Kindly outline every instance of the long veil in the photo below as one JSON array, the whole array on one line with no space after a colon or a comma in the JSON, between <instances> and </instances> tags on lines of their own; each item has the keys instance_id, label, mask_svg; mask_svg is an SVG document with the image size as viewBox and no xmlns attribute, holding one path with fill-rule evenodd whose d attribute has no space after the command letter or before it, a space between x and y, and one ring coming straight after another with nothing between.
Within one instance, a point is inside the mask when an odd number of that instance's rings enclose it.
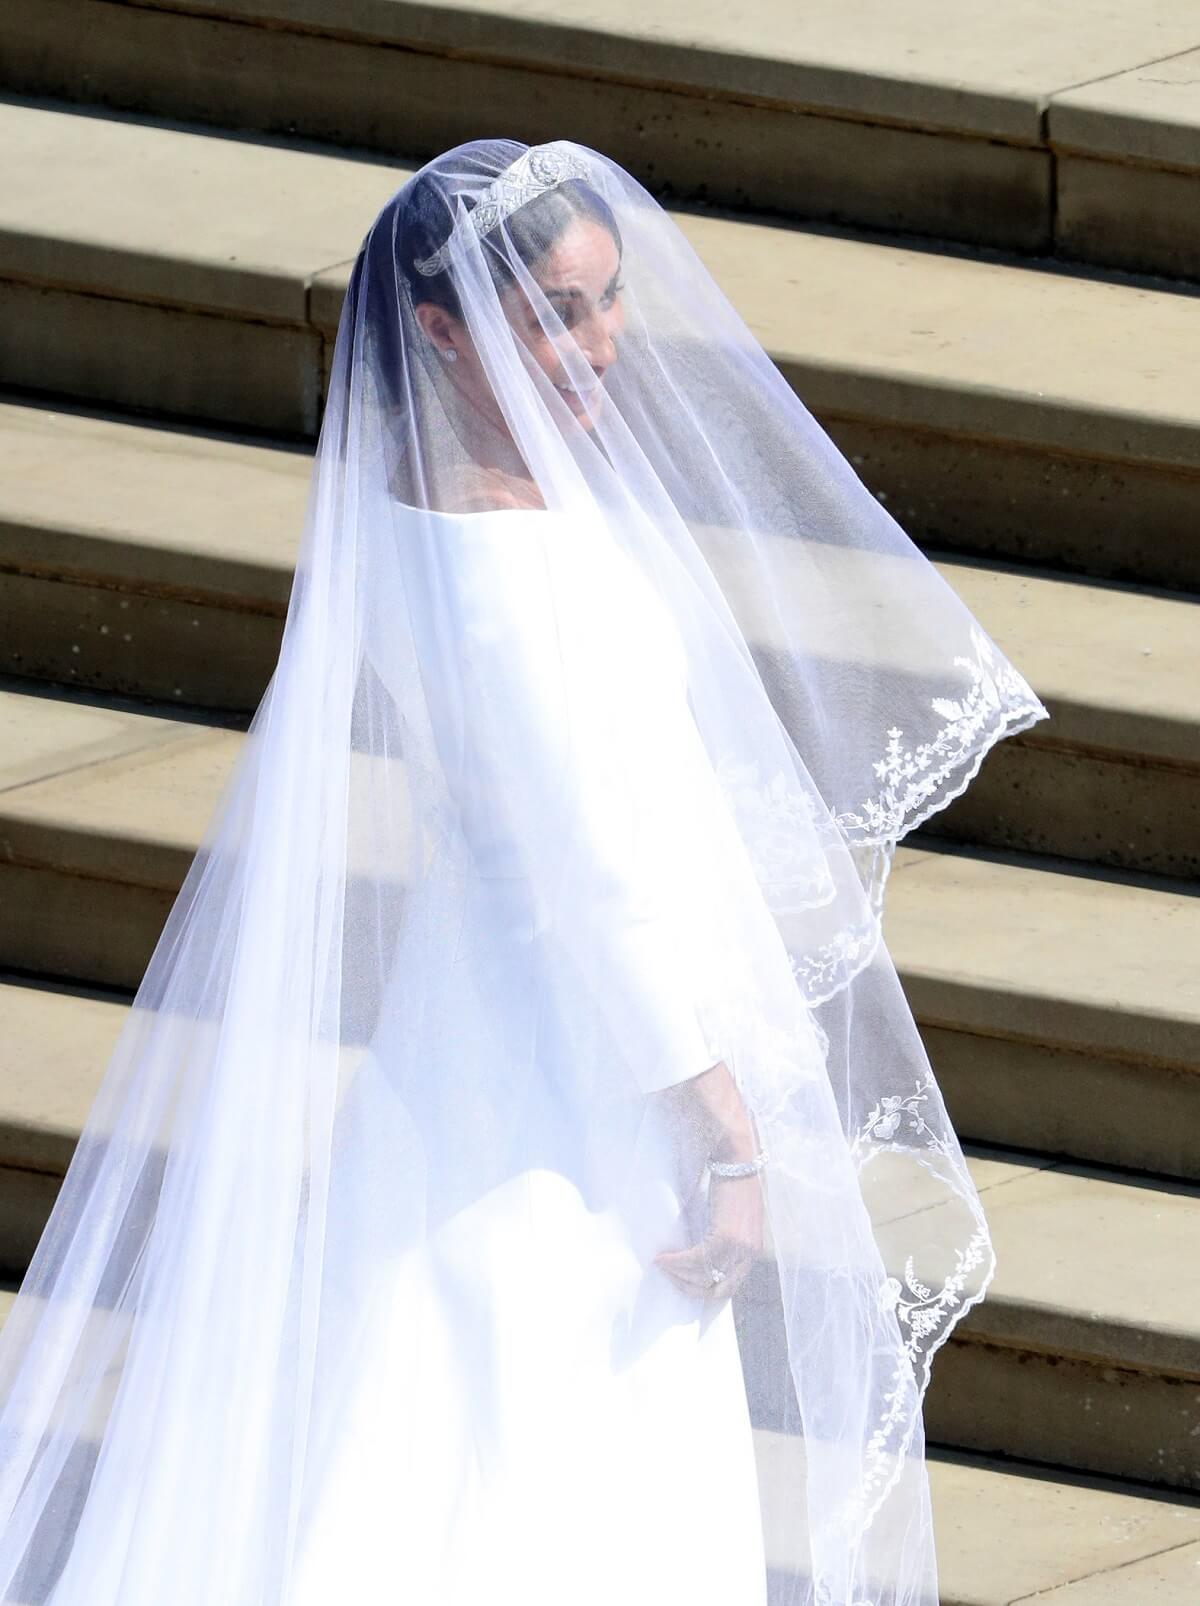
<instances>
[{"instance_id":1,"label":"long veil","mask_svg":"<svg viewBox=\"0 0 1200 1606\"><path fill-rule=\"evenodd\" d=\"M695 1182L675 1248L703 1229L705 1181L690 1144L687 1082L719 1061L728 1068L762 1146L763 1250L729 1306L716 1293L672 1308L701 1327L732 1307L747 1401L771 1467L761 1495L793 1540L794 1567L769 1579L771 1606L934 1606L936 1586L921 1410L934 1353L986 1288L995 1263L986 1221L880 929L895 843L966 788L993 743L1048 716L1041 701L793 394L662 207L618 165L580 144L481 140L432 160L389 199L364 236L344 303L279 661L129 1011L54 1208L0 1339L0 1599L60 1606L287 1606L362 1331L381 1281L515 1180L567 1176L633 1257L624 1323L597 1305L616 1369L641 1340L637 1312L658 1286L664 1176ZM480 1439L507 1386L503 1359L465 1347L452 1357ZM563 1298L551 1254L515 1265L531 1313ZM397 1579L425 1536L402 1506L390 1518ZM396 1472L431 1448L415 1417L394 1424ZM436 1335L406 1356L414 1402L442 1349ZM527 1512L526 1563L554 1553L554 1535ZM437 343L442 314L471 339L460 362ZM574 230L558 281L545 284L546 251ZM575 336L599 318L612 343L599 357ZM585 1577L553 1596L591 1606ZM490 401L464 407L472 377Z\"/></svg>"}]
</instances>

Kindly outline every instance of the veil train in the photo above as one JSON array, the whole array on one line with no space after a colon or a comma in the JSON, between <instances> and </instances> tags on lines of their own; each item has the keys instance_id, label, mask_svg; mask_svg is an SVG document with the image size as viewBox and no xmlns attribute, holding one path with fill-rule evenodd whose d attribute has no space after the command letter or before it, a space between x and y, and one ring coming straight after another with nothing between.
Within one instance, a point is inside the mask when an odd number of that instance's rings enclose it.
<instances>
[{"instance_id":1,"label":"veil train","mask_svg":"<svg viewBox=\"0 0 1200 1606\"><path fill-rule=\"evenodd\" d=\"M130 1009L51 1217L0 1339L0 1599L53 1606L303 1606L397 1589L450 1606L521 1588L529 1602L790 1606L935 1606L937 1585L921 1412L934 1354L987 1287L995 1261L982 1207L880 929L895 844L966 788L993 744L1049 716L1039 698L791 391L659 203L613 161L568 139L532 147L500 139L470 142L429 162L391 197L365 233L344 303L279 661ZM789 1568L774 1566L763 1535L771 1522L788 1533Z\"/></svg>"}]
</instances>

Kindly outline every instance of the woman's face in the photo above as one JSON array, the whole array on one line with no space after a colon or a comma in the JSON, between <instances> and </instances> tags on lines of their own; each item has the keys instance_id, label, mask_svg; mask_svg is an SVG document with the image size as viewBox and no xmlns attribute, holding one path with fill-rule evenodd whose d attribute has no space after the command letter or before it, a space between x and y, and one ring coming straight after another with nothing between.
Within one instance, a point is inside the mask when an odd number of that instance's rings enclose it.
<instances>
[{"instance_id":1,"label":"woman's face","mask_svg":"<svg viewBox=\"0 0 1200 1606\"><path fill-rule=\"evenodd\" d=\"M553 341L545 330L521 286L511 284L499 297L511 327L581 423L590 428L603 401L603 379L619 353L616 342L624 327L619 253L609 230L592 218L576 217L535 265L531 273L564 327L566 334ZM566 341L574 342L596 378L582 394L573 386L563 365L562 352Z\"/></svg>"},{"instance_id":2,"label":"woman's face","mask_svg":"<svg viewBox=\"0 0 1200 1606\"><path fill-rule=\"evenodd\" d=\"M583 427L590 429L603 402L603 379L618 355L616 341L624 327L618 249L609 231L594 219L576 216L529 271L563 324L564 333L555 340L545 331L522 286L513 282L498 297L510 327ZM427 302L416 310L423 329L443 354L453 348L457 359L450 369L450 377L486 414L503 423L487 377L465 325L443 310ZM570 382L562 356L572 343L589 367L595 380L581 394Z\"/></svg>"}]
</instances>

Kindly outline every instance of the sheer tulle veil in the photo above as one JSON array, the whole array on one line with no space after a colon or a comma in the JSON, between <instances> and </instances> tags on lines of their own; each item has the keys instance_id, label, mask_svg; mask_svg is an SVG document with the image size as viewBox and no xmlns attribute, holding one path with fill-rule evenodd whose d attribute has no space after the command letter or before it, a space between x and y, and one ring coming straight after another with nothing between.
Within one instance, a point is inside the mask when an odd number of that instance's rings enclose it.
<instances>
[{"instance_id":1,"label":"sheer tulle veil","mask_svg":"<svg viewBox=\"0 0 1200 1606\"><path fill-rule=\"evenodd\" d=\"M662 1185L695 1190L686 1223L703 1225L705 1180L687 1156L685 1083L716 1061L728 1066L765 1152L763 1254L736 1292L672 1306L682 1330L732 1316L771 1520L789 1533L794 1565L763 1582L773 1606L934 1606L937 1587L921 1407L935 1352L987 1286L995 1263L986 1220L880 929L895 844L967 787L993 743L1048 716L1034 692L792 392L665 210L622 168L581 144L479 140L443 154L402 185L369 227L349 278L279 661L134 1000L41 1242L0 1339L0 1599L65 1606L287 1606L363 1330L388 1279L470 1220L477 1202L529 1175L570 1182L631 1255L628 1299L595 1306L615 1368L651 1336L638 1314L658 1286ZM463 1349L456 1374L485 1421L506 1389L503 1359ZM567 1289L534 1253L517 1263L524 1305L550 1325ZM580 284L545 285L545 251L574 228ZM555 1536L528 1512L526 1597ZM471 357L447 359L435 340L439 311L470 336ZM387 1535L398 1570L422 1539L396 1508ZM430 1453L412 1420L395 1424L394 1466ZM603 363L576 336L603 314L612 343ZM627 1601L655 1603L629 1556ZM591 1606L585 1576L553 1597ZM424 1388L420 1347L408 1359L413 1400ZM463 404L469 381L489 397L481 413Z\"/></svg>"}]
</instances>

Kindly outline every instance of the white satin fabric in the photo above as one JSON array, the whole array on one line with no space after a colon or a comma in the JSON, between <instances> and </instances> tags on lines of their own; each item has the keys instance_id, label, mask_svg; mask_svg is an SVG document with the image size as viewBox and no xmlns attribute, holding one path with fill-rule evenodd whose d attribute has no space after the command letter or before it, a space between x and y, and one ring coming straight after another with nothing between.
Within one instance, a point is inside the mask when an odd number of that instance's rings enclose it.
<instances>
[{"instance_id":1,"label":"white satin fabric","mask_svg":"<svg viewBox=\"0 0 1200 1606\"><path fill-rule=\"evenodd\" d=\"M795 1606L935 1606L938 1593L921 1409L935 1354L987 1288L996 1262L982 1205L881 930L894 847L967 787L992 745L1048 717L1038 695L820 428L660 204L612 160L579 144L479 140L443 153L398 187L363 236L342 310L279 661L133 1001L52 1213L0 1337L0 1599L38 1606L294 1606L393 1599L448 1606L498 1599L571 1606ZM762 1144L769 1158L753 1188L708 1191L698 1139L714 1084L730 1098L708 1141ZM703 1242L755 1264L740 1285L677 1287L654 1256ZM763 1565L768 1525L790 1564ZM756 1487L756 1445L772 1467Z\"/></svg>"},{"instance_id":2,"label":"white satin fabric","mask_svg":"<svg viewBox=\"0 0 1200 1606\"><path fill-rule=\"evenodd\" d=\"M488 960L510 966L516 951L553 926L555 964L568 957L585 973L597 1030L606 1019L641 1092L654 1093L716 1063L727 1048L705 1024L705 977L714 1000L740 962L729 903L735 887L743 915L786 957L688 703L688 660L674 619L636 561L596 515L515 509L463 515L424 514L424 539L440 549L422 565L438 575L437 636L418 646L433 729L442 734L441 763L471 858L454 963ZM395 982L419 993L436 984L423 949L395 966ZM546 857L527 875L532 820L538 821ZM560 996L539 977L529 982L531 997ZM508 977L500 1020L512 1011L514 981ZM413 988L413 963L429 978ZM452 673L445 642L458 643ZM564 993L579 1010L579 988Z\"/></svg>"},{"instance_id":3,"label":"white satin fabric","mask_svg":"<svg viewBox=\"0 0 1200 1606\"><path fill-rule=\"evenodd\" d=\"M454 547L447 566L462 644L462 685L440 684L442 728L469 730L454 771L476 874L460 928L444 949L424 941L403 956L395 973L429 1008L438 1033L424 1038L397 998L347 1090L341 1141L355 1157L351 1185L332 1205L330 1247L389 1217L389 1201L406 1194L405 1166L420 1167L428 1205L425 1241L344 1256L372 1268L368 1286L340 1287L330 1313L340 1385L329 1389L290 1606L327 1606L332 1599L376 1599L395 1562L395 1522L402 1516L406 1537L396 1598L469 1606L494 1598L496 1579L521 1578L529 1601L569 1600L576 1606L685 1600L692 1606L760 1606L766 1599L759 1489L732 1303L703 1309L651 1262L658 1251L689 1246L704 1232L703 1155L636 1098L609 1100L598 1118L594 1089L578 1084L572 1024L536 1003L551 996L528 888L493 811L497 767L548 777L591 802L575 861L612 878L603 938L587 954L600 998L619 998L624 1037L651 1089L696 1075L717 1061L687 1003L686 911L695 898L669 879L687 860L645 819L631 852L609 800L623 764L661 767L663 823L680 821L678 791L691 795L695 829L708 832L721 800L687 706L685 659L670 617L599 523L515 510L433 519L430 538ZM531 1065L518 1084L506 1067Z\"/></svg>"}]
</instances>

